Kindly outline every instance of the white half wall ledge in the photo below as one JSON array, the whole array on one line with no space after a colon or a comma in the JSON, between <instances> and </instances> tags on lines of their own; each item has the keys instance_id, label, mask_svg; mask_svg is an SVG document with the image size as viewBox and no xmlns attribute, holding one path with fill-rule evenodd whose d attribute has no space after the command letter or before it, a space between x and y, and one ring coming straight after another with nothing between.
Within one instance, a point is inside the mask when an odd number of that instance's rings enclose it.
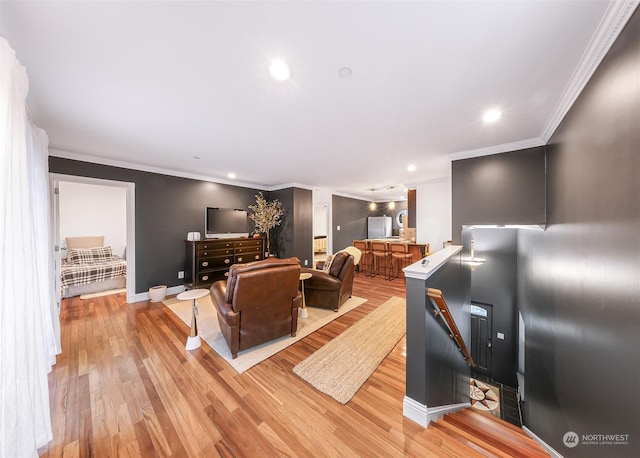
<instances>
[{"instance_id":1,"label":"white half wall ledge","mask_svg":"<svg viewBox=\"0 0 640 458\"><path fill-rule=\"evenodd\" d=\"M410 265L403 269L406 278L413 278L421 280L426 280L454 256L461 252L463 246L459 245L451 245L437 251L430 255Z\"/></svg>"},{"instance_id":2,"label":"white half wall ledge","mask_svg":"<svg viewBox=\"0 0 640 458\"><path fill-rule=\"evenodd\" d=\"M470 407L470 403L463 403L440 406L430 408L406 396L405 395L403 403L403 415L426 429L431 421L435 421L444 417L444 415L458 411Z\"/></svg>"}]
</instances>

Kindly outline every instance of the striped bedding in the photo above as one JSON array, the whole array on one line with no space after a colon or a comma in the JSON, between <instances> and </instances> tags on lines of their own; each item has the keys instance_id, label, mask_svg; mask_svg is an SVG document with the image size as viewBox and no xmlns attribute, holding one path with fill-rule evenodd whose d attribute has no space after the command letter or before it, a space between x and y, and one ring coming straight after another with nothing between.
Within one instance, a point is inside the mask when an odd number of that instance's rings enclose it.
<instances>
[{"instance_id":1,"label":"striped bedding","mask_svg":"<svg viewBox=\"0 0 640 458\"><path fill-rule=\"evenodd\" d=\"M78 263L64 262L61 267L61 287L63 290L71 286L88 284L126 276L126 260L116 256L111 256L110 259L99 262L84 263L80 264Z\"/></svg>"}]
</instances>

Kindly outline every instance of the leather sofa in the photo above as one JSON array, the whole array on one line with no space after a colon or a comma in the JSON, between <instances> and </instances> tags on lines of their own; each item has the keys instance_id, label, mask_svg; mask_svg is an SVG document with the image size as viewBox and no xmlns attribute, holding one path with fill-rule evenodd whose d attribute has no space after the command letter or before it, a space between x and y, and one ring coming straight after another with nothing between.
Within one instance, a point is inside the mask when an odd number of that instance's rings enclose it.
<instances>
[{"instance_id":1,"label":"leather sofa","mask_svg":"<svg viewBox=\"0 0 640 458\"><path fill-rule=\"evenodd\" d=\"M229 271L228 279L215 282L210 288L210 295L215 308L222 333L234 359L237 357L238 352L287 335L295 336L297 331L298 310L303 300L299 291L300 263L297 258L278 259L271 258L249 263L232 265Z\"/></svg>"},{"instance_id":2,"label":"leather sofa","mask_svg":"<svg viewBox=\"0 0 640 458\"><path fill-rule=\"evenodd\" d=\"M353 256L346 252L340 251L333 256L328 273L323 270L306 268L302 268L302 272L310 273L312 277L306 280L304 284L306 305L308 306L332 309L336 312L344 302L351 297L353 284L355 266Z\"/></svg>"}]
</instances>

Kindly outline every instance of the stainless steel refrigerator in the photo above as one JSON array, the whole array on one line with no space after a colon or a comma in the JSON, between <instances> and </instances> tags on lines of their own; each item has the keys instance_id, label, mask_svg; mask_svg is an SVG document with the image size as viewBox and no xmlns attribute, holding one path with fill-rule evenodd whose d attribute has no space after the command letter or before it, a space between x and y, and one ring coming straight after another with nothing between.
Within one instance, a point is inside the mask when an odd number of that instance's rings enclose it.
<instances>
[{"instance_id":1,"label":"stainless steel refrigerator","mask_svg":"<svg viewBox=\"0 0 640 458\"><path fill-rule=\"evenodd\" d=\"M379 239L391 237L392 233L392 221L391 217L384 216L380 217L368 217L368 239Z\"/></svg>"}]
</instances>

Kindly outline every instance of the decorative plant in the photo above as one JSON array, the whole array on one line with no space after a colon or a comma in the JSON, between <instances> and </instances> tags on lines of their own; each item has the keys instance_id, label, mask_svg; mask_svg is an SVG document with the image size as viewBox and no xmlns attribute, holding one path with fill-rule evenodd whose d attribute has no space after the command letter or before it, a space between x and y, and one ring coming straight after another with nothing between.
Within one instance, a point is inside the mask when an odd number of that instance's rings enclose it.
<instances>
[{"instance_id":1,"label":"decorative plant","mask_svg":"<svg viewBox=\"0 0 640 458\"><path fill-rule=\"evenodd\" d=\"M248 217L253 220L256 231L266 234L266 250L269 255L270 252L270 229L271 229L279 225L281 221L280 219L284 212L282 205L277 199L270 202L266 200L261 191L256 197L256 205L249 205L249 209L253 211Z\"/></svg>"}]
</instances>

